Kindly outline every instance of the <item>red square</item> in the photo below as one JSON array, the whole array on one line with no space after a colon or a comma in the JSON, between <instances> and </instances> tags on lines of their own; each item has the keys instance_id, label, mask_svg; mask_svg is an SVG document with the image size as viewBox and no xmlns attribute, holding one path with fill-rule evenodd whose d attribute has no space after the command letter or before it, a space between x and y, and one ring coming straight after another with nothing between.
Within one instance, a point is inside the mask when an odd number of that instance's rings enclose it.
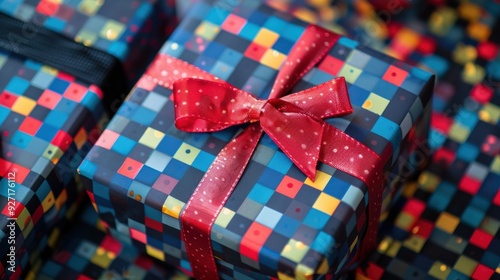
<instances>
[{"instance_id":1,"label":"red square","mask_svg":"<svg viewBox=\"0 0 500 280\"><path fill-rule=\"evenodd\" d=\"M16 164L12 164L11 172L14 172L15 174L15 182L22 184L27 176L29 174L30 170L22 166Z\"/></svg>"},{"instance_id":2,"label":"red square","mask_svg":"<svg viewBox=\"0 0 500 280\"><path fill-rule=\"evenodd\" d=\"M366 275L363 276L367 277L367 278L375 280L382 279L382 278L384 271L385 270L378 266L373 263L369 263L367 268L366 271ZM361 271L360 269L359 271Z\"/></svg>"},{"instance_id":3,"label":"red square","mask_svg":"<svg viewBox=\"0 0 500 280\"><path fill-rule=\"evenodd\" d=\"M64 72L58 72L57 75L57 77L65 81L72 83L75 81L75 77L72 75L68 74Z\"/></svg>"},{"instance_id":4,"label":"red square","mask_svg":"<svg viewBox=\"0 0 500 280\"><path fill-rule=\"evenodd\" d=\"M154 264L154 262L150 258L143 255L139 255L135 260L134 263L138 266L144 269L150 269Z\"/></svg>"},{"instance_id":5,"label":"red square","mask_svg":"<svg viewBox=\"0 0 500 280\"><path fill-rule=\"evenodd\" d=\"M383 81L384 80L398 86L401 86L408 74L408 72L392 65L390 65L388 69L386 71L383 77Z\"/></svg>"},{"instance_id":6,"label":"red square","mask_svg":"<svg viewBox=\"0 0 500 280\"><path fill-rule=\"evenodd\" d=\"M146 217L145 218L145 225L146 227L154 230L161 233L163 228L163 224L162 223L150 218Z\"/></svg>"},{"instance_id":7,"label":"red square","mask_svg":"<svg viewBox=\"0 0 500 280\"><path fill-rule=\"evenodd\" d=\"M483 265L479 263L471 277L473 278L471 279L490 279L493 274L494 274L494 270Z\"/></svg>"},{"instance_id":8,"label":"red square","mask_svg":"<svg viewBox=\"0 0 500 280\"><path fill-rule=\"evenodd\" d=\"M459 189L473 195L475 195L478 191L481 185L481 182L466 175L464 175L460 181L459 184Z\"/></svg>"},{"instance_id":9,"label":"red square","mask_svg":"<svg viewBox=\"0 0 500 280\"><path fill-rule=\"evenodd\" d=\"M106 250L106 251L115 253L116 255L119 254L122 249L123 245L118 241L109 235L106 235L100 244L100 247Z\"/></svg>"},{"instance_id":10,"label":"red square","mask_svg":"<svg viewBox=\"0 0 500 280\"><path fill-rule=\"evenodd\" d=\"M42 205L40 204L32 215L33 224L37 224L38 222L45 214L44 210Z\"/></svg>"},{"instance_id":11,"label":"red square","mask_svg":"<svg viewBox=\"0 0 500 280\"><path fill-rule=\"evenodd\" d=\"M63 131L58 131L57 133L51 142L51 144L58 147L64 152L66 151L71 144L73 139L72 138L69 134Z\"/></svg>"},{"instance_id":12,"label":"red square","mask_svg":"<svg viewBox=\"0 0 500 280\"><path fill-rule=\"evenodd\" d=\"M424 220L420 220L416 223L418 224L413 228L413 233L426 239L428 239L432 232L434 228L434 224L428 221Z\"/></svg>"},{"instance_id":13,"label":"red square","mask_svg":"<svg viewBox=\"0 0 500 280\"><path fill-rule=\"evenodd\" d=\"M472 235L470 239L470 243L482 249L487 249L489 245L493 239L493 236L487 233L480 229L476 229Z\"/></svg>"},{"instance_id":14,"label":"red square","mask_svg":"<svg viewBox=\"0 0 500 280\"><path fill-rule=\"evenodd\" d=\"M241 17L237 16L233 14L230 14L225 20L221 26L222 29L229 32L236 34L238 34L246 23L248 21L247 20Z\"/></svg>"},{"instance_id":15,"label":"red square","mask_svg":"<svg viewBox=\"0 0 500 280\"><path fill-rule=\"evenodd\" d=\"M261 61L260 60L267 50L268 49L264 47L253 42L248 46L248 47L244 53L245 56L249 58L253 59L257 61Z\"/></svg>"},{"instance_id":16,"label":"red square","mask_svg":"<svg viewBox=\"0 0 500 280\"><path fill-rule=\"evenodd\" d=\"M319 65L318 68L332 75L336 76L344 64L344 61L343 61L331 56L326 56L323 60Z\"/></svg>"},{"instance_id":17,"label":"red square","mask_svg":"<svg viewBox=\"0 0 500 280\"><path fill-rule=\"evenodd\" d=\"M118 173L129 178L134 179L140 171L143 165L143 164L137 161L130 158L126 158L126 159L120 168L117 172Z\"/></svg>"},{"instance_id":18,"label":"red square","mask_svg":"<svg viewBox=\"0 0 500 280\"><path fill-rule=\"evenodd\" d=\"M240 250L241 254L257 262L259 252L261 248L268 238L272 232L272 230L256 222L253 222L243 237L240 244Z\"/></svg>"},{"instance_id":19,"label":"red square","mask_svg":"<svg viewBox=\"0 0 500 280\"><path fill-rule=\"evenodd\" d=\"M83 99L86 94L88 90L88 88L81 85L75 83L71 83L66 90L64 94L64 98L65 97L72 100L76 102L80 102Z\"/></svg>"},{"instance_id":20,"label":"red square","mask_svg":"<svg viewBox=\"0 0 500 280\"><path fill-rule=\"evenodd\" d=\"M291 198L294 198L301 188L303 184L303 182L299 181L288 176L284 176L284 177L278 186L276 190L278 192L282 194Z\"/></svg>"},{"instance_id":21,"label":"red square","mask_svg":"<svg viewBox=\"0 0 500 280\"><path fill-rule=\"evenodd\" d=\"M493 204L500 206L500 188L497 192L497 194L496 194L494 199L493 200Z\"/></svg>"},{"instance_id":22,"label":"red square","mask_svg":"<svg viewBox=\"0 0 500 280\"><path fill-rule=\"evenodd\" d=\"M59 263L63 264L67 263L70 258L72 255L73 254L68 251L63 250L54 254L53 259Z\"/></svg>"},{"instance_id":23,"label":"red square","mask_svg":"<svg viewBox=\"0 0 500 280\"><path fill-rule=\"evenodd\" d=\"M85 275L80 275L75 279L78 280L91 280L94 278L91 278Z\"/></svg>"},{"instance_id":24,"label":"red square","mask_svg":"<svg viewBox=\"0 0 500 280\"><path fill-rule=\"evenodd\" d=\"M444 163L448 165L451 165L455 158L455 152L452 150L444 148L440 148L436 150L433 156L433 160L436 162L439 162Z\"/></svg>"},{"instance_id":25,"label":"red square","mask_svg":"<svg viewBox=\"0 0 500 280\"><path fill-rule=\"evenodd\" d=\"M20 126L19 129L19 131L21 131L30 135L34 136L42 124L42 122L32 117L28 116L27 116Z\"/></svg>"},{"instance_id":26,"label":"red square","mask_svg":"<svg viewBox=\"0 0 500 280\"><path fill-rule=\"evenodd\" d=\"M41 0L39 4L37 5L36 10L39 13L48 16L54 16L58 9L60 4L56 3L52 1L46 0Z\"/></svg>"},{"instance_id":27,"label":"red square","mask_svg":"<svg viewBox=\"0 0 500 280\"><path fill-rule=\"evenodd\" d=\"M50 109L54 109L62 98L63 97L59 94L47 89L43 93L37 101L37 105L38 104L45 107Z\"/></svg>"},{"instance_id":28,"label":"red square","mask_svg":"<svg viewBox=\"0 0 500 280\"><path fill-rule=\"evenodd\" d=\"M2 105L6 107L11 108L17 99L17 96L9 93L5 91L4 90L0 96L0 105Z\"/></svg>"},{"instance_id":29,"label":"red square","mask_svg":"<svg viewBox=\"0 0 500 280\"><path fill-rule=\"evenodd\" d=\"M493 88L491 88L483 84L478 84L473 87L471 94L471 98L478 102L482 104L485 104L490 101L490 100L493 96L494 92Z\"/></svg>"},{"instance_id":30,"label":"red square","mask_svg":"<svg viewBox=\"0 0 500 280\"><path fill-rule=\"evenodd\" d=\"M8 178L8 174L7 173L9 172L12 165L12 163L8 161L1 158L0 159L0 177L7 178Z\"/></svg>"},{"instance_id":31,"label":"red square","mask_svg":"<svg viewBox=\"0 0 500 280\"><path fill-rule=\"evenodd\" d=\"M141 243L146 244L147 240L145 233L144 233L132 228L130 228L130 236L134 239L141 242Z\"/></svg>"},{"instance_id":32,"label":"red square","mask_svg":"<svg viewBox=\"0 0 500 280\"><path fill-rule=\"evenodd\" d=\"M425 209L425 203L422 202L422 201L412 198L410 198L405 205L402 211L403 212L410 214L412 216L417 218L421 216L421 215Z\"/></svg>"},{"instance_id":33,"label":"red square","mask_svg":"<svg viewBox=\"0 0 500 280\"><path fill-rule=\"evenodd\" d=\"M436 44L435 40L429 37L422 37L421 36L420 41L417 47L417 50L421 53L425 55L429 55L434 53L436 49Z\"/></svg>"},{"instance_id":34,"label":"red square","mask_svg":"<svg viewBox=\"0 0 500 280\"><path fill-rule=\"evenodd\" d=\"M489 61L494 60L497 56L499 52L499 46L496 44L492 42L482 42L477 46L478 56L485 59Z\"/></svg>"},{"instance_id":35,"label":"red square","mask_svg":"<svg viewBox=\"0 0 500 280\"><path fill-rule=\"evenodd\" d=\"M431 127L440 132L447 135L450 129L453 124L453 119L452 119L448 116L444 114L433 112L431 119Z\"/></svg>"}]
</instances>

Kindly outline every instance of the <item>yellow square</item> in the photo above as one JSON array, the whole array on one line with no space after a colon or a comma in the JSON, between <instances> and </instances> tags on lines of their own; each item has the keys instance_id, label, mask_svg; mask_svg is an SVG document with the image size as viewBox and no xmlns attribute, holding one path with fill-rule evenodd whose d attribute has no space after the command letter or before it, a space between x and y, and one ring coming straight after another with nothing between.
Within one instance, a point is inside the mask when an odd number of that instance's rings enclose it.
<instances>
[{"instance_id":1,"label":"yellow square","mask_svg":"<svg viewBox=\"0 0 500 280\"><path fill-rule=\"evenodd\" d=\"M418 44L420 41L420 37L417 33L412 30L408 28L402 28L397 34L394 39L394 42L398 42L407 47L410 49L414 49Z\"/></svg>"},{"instance_id":2,"label":"yellow square","mask_svg":"<svg viewBox=\"0 0 500 280\"><path fill-rule=\"evenodd\" d=\"M221 227L226 228L230 221L231 221L235 214L235 212L229 209L224 207L218 216L215 222L215 224Z\"/></svg>"},{"instance_id":3,"label":"yellow square","mask_svg":"<svg viewBox=\"0 0 500 280\"><path fill-rule=\"evenodd\" d=\"M278 279L281 280L294 280L295 278L282 273L283 272L278 272Z\"/></svg>"},{"instance_id":4,"label":"yellow square","mask_svg":"<svg viewBox=\"0 0 500 280\"><path fill-rule=\"evenodd\" d=\"M500 156L496 156L492 162L492 163L490 167L491 171L496 173L499 174L500 174Z\"/></svg>"},{"instance_id":5,"label":"yellow square","mask_svg":"<svg viewBox=\"0 0 500 280\"><path fill-rule=\"evenodd\" d=\"M430 275L438 279L447 279L448 275L450 274L451 270L447 265L438 261L436 262L435 262L429 271L429 275Z\"/></svg>"},{"instance_id":6,"label":"yellow square","mask_svg":"<svg viewBox=\"0 0 500 280\"><path fill-rule=\"evenodd\" d=\"M376 114L381 115L383 115L382 114L389 103L389 100L386 99L376 94L372 93L370 93L370 94L363 104L362 107Z\"/></svg>"},{"instance_id":7,"label":"yellow square","mask_svg":"<svg viewBox=\"0 0 500 280\"><path fill-rule=\"evenodd\" d=\"M448 213L445 212L441 213L441 214L436 222L436 226L444 231L449 233L453 233L460 221L461 220L457 217Z\"/></svg>"},{"instance_id":8,"label":"yellow square","mask_svg":"<svg viewBox=\"0 0 500 280\"><path fill-rule=\"evenodd\" d=\"M162 207L162 211L163 213L171 216L177 219L179 218L179 215L185 203L171 196L169 196L165 201Z\"/></svg>"},{"instance_id":9,"label":"yellow square","mask_svg":"<svg viewBox=\"0 0 500 280\"><path fill-rule=\"evenodd\" d=\"M268 49L264 54L261 59L260 62L265 65L276 70L280 68L282 64L285 60L287 56L277 51L272 49Z\"/></svg>"},{"instance_id":10,"label":"yellow square","mask_svg":"<svg viewBox=\"0 0 500 280\"><path fill-rule=\"evenodd\" d=\"M285 257L297 263L300 263L310 248L302 242L301 241L297 241L293 239L290 239L288 243L283 249L281 253L281 256Z\"/></svg>"},{"instance_id":11,"label":"yellow square","mask_svg":"<svg viewBox=\"0 0 500 280\"><path fill-rule=\"evenodd\" d=\"M466 127L458 123L454 123L451 128L449 134L449 138L459 143L462 143L466 141L470 133L470 130Z\"/></svg>"},{"instance_id":12,"label":"yellow square","mask_svg":"<svg viewBox=\"0 0 500 280\"><path fill-rule=\"evenodd\" d=\"M394 242L390 244L385 254L390 257L395 257L398 253L401 247L401 243L397 241L394 241Z\"/></svg>"},{"instance_id":13,"label":"yellow square","mask_svg":"<svg viewBox=\"0 0 500 280\"><path fill-rule=\"evenodd\" d=\"M55 202L56 209L59 211L62 207L63 205L67 200L67 190L65 189L63 189L59 196L57 198Z\"/></svg>"},{"instance_id":14,"label":"yellow square","mask_svg":"<svg viewBox=\"0 0 500 280\"><path fill-rule=\"evenodd\" d=\"M415 222L415 217L411 215L404 212L400 212L395 222L396 227L403 229L408 231L412 226Z\"/></svg>"},{"instance_id":15,"label":"yellow square","mask_svg":"<svg viewBox=\"0 0 500 280\"><path fill-rule=\"evenodd\" d=\"M468 276L471 276L474 272L478 264L478 262L464 255L461 255L455 264L454 267L455 270L459 271Z\"/></svg>"},{"instance_id":16,"label":"yellow square","mask_svg":"<svg viewBox=\"0 0 500 280\"><path fill-rule=\"evenodd\" d=\"M152 128L148 127L138 142L144 145L153 149L157 149L156 148L164 137L165 135L163 132L156 130Z\"/></svg>"},{"instance_id":17,"label":"yellow square","mask_svg":"<svg viewBox=\"0 0 500 280\"><path fill-rule=\"evenodd\" d=\"M93 257L91 258L91 262L97 265L102 268L107 268L116 257L116 256L113 252L109 252L104 249L105 248L99 247L98 247Z\"/></svg>"},{"instance_id":18,"label":"yellow square","mask_svg":"<svg viewBox=\"0 0 500 280\"><path fill-rule=\"evenodd\" d=\"M441 181L439 177L429 172L425 172L420 175L418 179L419 187L420 188L426 191L432 192L436 189L440 182Z\"/></svg>"},{"instance_id":19,"label":"yellow square","mask_svg":"<svg viewBox=\"0 0 500 280\"><path fill-rule=\"evenodd\" d=\"M342 68L338 74L338 76L344 76L346 81L349 83L354 84L357 79L361 73L362 71L359 69L353 66L348 64L344 64Z\"/></svg>"},{"instance_id":20,"label":"yellow square","mask_svg":"<svg viewBox=\"0 0 500 280\"><path fill-rule=\"evenodd\" d=\"M45 214L55 203L55 199L54 195L52 191L50 191L46 197L44 199L41 204L44 212Z\"/></svg>"},{"instance_id":21,"label":"yellow square","mask_svg":"<svg viewBox=\"0 0 500 280\"><path fill-rule=\"evenodd\" d=\"M60 233L61 233L59 228L55 227L51 232L48 239L48 243L51 248L53 248L57 245L59 240L60 240Z\"/></svg>"},{"instance_id":22,"label":"yellow square","mask_svg":"<svg viewBox=\"0 0 500 280\"><path fill-rule=\"evenodd\" d=\"M101 37L111 41L113 41L120 37L123 32L125 28L123 24L112 20L108 20L110 21L107 21L103 28L101 29L100 34Z\"/></svg>"},{"instance_id":23,"label":"yellow square","mask_svg":"<svg viewBox=\"0 0 500 280\"><path fill-rule=\"evenodd\" d=\"M101 0L83 0L78 7L78 10L84 14L89 15L94 15L99 9L103 4L105 2Z\"/></svg>"},{"instance_id":24,"label":"yellow square","mask_svg":"<svg viewBox=\"0 0 500 280\"><path fill-rule=\"evenodd\" d=\"M59 160L63 155L64 154L60 148L51 144L49 144L41 156L49 160L54 164L57 164Z\"/></svg>"},{"instance_id":25,"label":"yellow square","mask_svg":"<svg viewBox=\"0 0 500 280\"><path fill-rule=\"evenodd\" d=\"M197 156L200 152L201 151L197 148L185 143L183 143L179 148L174 155L174 158L187 164L190 165L192 164Z\"/></svg>"},{"instance_id":26,"label":"yellow square","mask_svg":"<svg viewBox=\"0 0 500 280\"><path fill-rule=\"evenodd\" d=\"M405 247L410 249L417 253L419 253L426 242L426 239L425 239L420 236L416 235L412 235L404 241L403 244Z\"/></svg>"},{"instance_id":27,"label":"yellow square","mask_svg":"<svg viewBox=\"0 0 500 280\"><path fill-rule=\"evenodd\" d=\"M313 279L314 271L315 270L303 264L298 264L295 270L295 279L300 280L306 280Z\"/></svg>"},{"instance_id":28,"label":"yellow square","mask_svg":"<svg viewBox=\"0 0 500 280\"><path fill-rule=\"evenodd\" d=\"M16 112L25 116L29 115L36 105L36 102L33 100L24 96L19 96L16 101L13 105L11 109L12 109L12 111Z\"/></svg>"},{"instance_id":29,"label":"yellow square","mask_svg":"<svg viewBox=\"0 0 500 280\"><path fill-rule=\"evenodd\" d=\"M203 21L198 27L195 31L195 34L201 37L211 41L212 40L217 36L220 30L220 27L209 22Z\"/></svg>"},{"instance_id":30,"label":"yellow square","mask_svg":"<svg viewBox=\"0 0 500 280\"><path fill-rule=\"evenodd\" d=\"M479 117L482 121L487 122L493 124L493 125L498 123L500 119L500 107L497 106L493 104L489 103L489 104L484 105L482 109L479 112Z\"/></svg>"},{"instance_id":31,"label":"yellow square","mask_svg":"<svg viewBox=\"0 0 500 280\"><path fill-rule=\"evenodd\" d=\"M49 66L45 65L43 65L41 69L42 71L43 72L49 74L53 76L56 76L58 74L58 70Z\"/></svg>"},{"instance_id":32,"label":"yellow square","mask_svg":"<svg viewBox=\"0 0 500 280\"><path fill-rule=\"evenodd\" d=\"M327 194L323 193L321 193L316 201L312 207L327 214L332 215L333 213L340 203L340 200Z\"/></svg>"},{"instance_id":33,"label":"yellow square","mask_svg":"<svg viewBox=\"0 0 500 280\"><path fill-rule=\"evenodd\" d=\"M485 24L479 21L475 22L473 22L468 24L467 31L468 35L472 38L477 40L478 41L482 42L486 41L490 37L491 31L491 30L488 25Z\"/></svg>"},{"instance_id":34,"label":"yellow square","mask_svg":"<svg viewBox=\"0 0 500 280\"><path fill-rule=\"evenodd\" d=\"M255 37L253 41L254 42L262 46L269 48L271 48L278 39L280 35L266 28L261 28L257 35Z\"/></svg>"},{"instance_id":35,"label":"yellow square","mask_svg":"<svg viewBox=\"0 0 500 280\"><path fill-rule=\"evenodd\" d=\"M22 231L25 238L29 235L33 227L33 220L31 219L31 215L27 208L24 208L21 212L17 218L17 222L18 226ZM26 222L29 218L29 222L28 223Z\"/></svg>"},{"instance_id":36,"label":"yellow square","mask_svg":"<svg viewBox=\"0 0 500 280\"><path fill-rule=\"evenodd\" d=\"M97 38L97 34L88 31L84 29L82 29L75 37L75 41L83 44L86 46L90 46L94 44L96 42Z\"/></svg>"},{"instance_id":37,"label":"yellow square","mask_svg":"<svg viewBox=\"0 0 500 280\"><path fill-rule=\"evenodd\" d=\"M146 245L146 251L148 255L160 260L163 261L165 260L165 256L164 252L160 250L149 245Z\"/></svg>"},{"instance_id":38,"label":"yellow square","mask_svg":"<svg viewBox=\"0 0 500 280\"><path fill-rule=\"evenodd\" d=\"M317 171L315 180L314 182L308 178L306 179L304 183L308 185L321 191L325 188L327 184L330 180L332 176L326 173L319 171Z\"/></svg>"}]
</instances>

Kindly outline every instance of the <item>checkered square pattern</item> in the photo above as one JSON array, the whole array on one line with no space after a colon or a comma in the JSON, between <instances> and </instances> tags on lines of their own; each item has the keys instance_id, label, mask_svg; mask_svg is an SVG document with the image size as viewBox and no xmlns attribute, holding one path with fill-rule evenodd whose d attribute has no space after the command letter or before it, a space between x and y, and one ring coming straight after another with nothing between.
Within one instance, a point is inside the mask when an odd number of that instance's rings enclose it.
<instances>
[{"instance_id":1,"label":"checkered square pattern","mask_svg":"<svg viewBox=\"0 0 500 280\"><path fill-rule=\"evenodd\" d=\"M102 95L99 89L81 84L72 77L47 66L6 53L0 53L1 66L0 70L2 94L0 94L1 164L0 184L5 191L0 195L1 246L0 253L3 257L0 271L6 278L19 276L28 263L30 255L35 250L41 250L48 242L45 236L64 216L70 205L75 202L83 188L75 176L76 168L101 130L96 126L103 113L103 109L100 104ZM12 228L16 238L15 250L17 260L14 274L7 270L6 255L10 248L7 237L11 234ZM10 218L15 218L15 228L6 227ZM8 188L12 189L9 196Z\"/></svg>"},{"instance_id":2,"label":"checkered square pattern","mask_svg":"<svg viewBox=\"0 0 500 280\"><path fill-rule=\"evenodd\" d=\"M251 271L255 277L298 278L343 271L357 250L366 227L367 188L359 180L323 164L318 166L318 179L313 183L291 163L266 135L262 140L236 188L218 217L212 231L212 245L223 276L239 278L238 271ZM237 128L209 134L196 134L179 131L173 126L173 106L170 90L144 79L139 82L79 169L101 217L117 235L132 237L133 243L159 259L190 271L179 235L179 215L215 156L236 133ZM346 77L355 112L349 116L327 121L381 154L390 144L394 149L392 161L386 169L395 189L416 167L417 163L405 166L410 170L406 175L400 175L399 169L413 158L419 142L427 137L433 79L430 74L364 47L343 36L325 58L304 77L292 91L298 91L340 76ZM162 53L180 58L212 74L225 77L226 81L263 99L267 96L277 72L286 56L305 28L305 23L255 1L245 1L236 8L219 1L213 5L199 4L183 21L162 49ZM369 72L362 64L379 64L383 71ZM152 106L150 100L162 100L162 106ZM386 196L388 202L394 191L387 187ZM383 87L394 89L391 95L384 93Z\"/></svg>"},{"instance_id":3,"label":"checkered square pattern","mask_svg":"<svg viewBox=\"0 0 500 280\"><path fill-rule=\"evenodd\" d=\"M476 88L457 110L450 123L451 129L443 133L438 121L433 122L433 130L447 139L439 145L432 158L430 166L419 176L418 180L405 186L403 198L397 202L398 206L382 228L384 233L377 251L372 255L364 266L368 279L500 279L500 198L500 120L492 116L500 113L500 99L498 94L480 102L474 97L480 89Z\"/></svg>"},{"instance_id":4,"label":"checkered square pattern","mask_svg":"<svg viewBox=\"0 0 500 280\"><path fill-rule=\"evenodd\" d=\"M41 279L154 279L189 280L189 277L173 269L157 263L140 252L135 248L114 238L105 231L105 227L98 219L95 211L90 204L86 204L83 211L74 226L65 235L59 246L50 258L46 259L41 266L40 272L36 277Z\"/></svg>"},{"instance_id":5,"label":"checkered square pattern","mask_svg":"<svg viewBox=\"0 0 500 280\"><path fill-rule=\"evenodd\" d=\"M36 34L37 28L42 27L55 31L84 44L106 52L118 58L123 64L127 74L131 81L131 86L142 73L151 57L159 48L170 32L175 19L174 15L175 11L173 4L168 1L157 1L125 0L118 3L111 1L79 0L0 0L0 11L23 21L27 22L26 29L28 34Z\"/></svg>"}]
</instances>

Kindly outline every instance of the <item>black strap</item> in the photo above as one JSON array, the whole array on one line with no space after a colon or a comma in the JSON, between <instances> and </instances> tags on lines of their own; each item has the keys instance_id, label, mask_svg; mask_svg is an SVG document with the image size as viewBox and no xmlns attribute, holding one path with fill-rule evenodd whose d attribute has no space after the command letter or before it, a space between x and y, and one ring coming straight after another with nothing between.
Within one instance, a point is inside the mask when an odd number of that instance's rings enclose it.
<instances>
[{"instance_id":1,"label":"black strap","mask_svg":"<svg viewBox=\"0 0 500 280\"><path fill-rule=\"evenodd\" d=\"M74 76L79 80L89 84L94 84L98 86L103 90L105 98L104 102L108 110L111 103L116 104L116 99L127 94L129 83L121 62L115 57L103 51L88 47L65 36L43 27L32 22L24 22L0 12L0 48L8 51L37 61Z\"/></svg>"}]
</instances>

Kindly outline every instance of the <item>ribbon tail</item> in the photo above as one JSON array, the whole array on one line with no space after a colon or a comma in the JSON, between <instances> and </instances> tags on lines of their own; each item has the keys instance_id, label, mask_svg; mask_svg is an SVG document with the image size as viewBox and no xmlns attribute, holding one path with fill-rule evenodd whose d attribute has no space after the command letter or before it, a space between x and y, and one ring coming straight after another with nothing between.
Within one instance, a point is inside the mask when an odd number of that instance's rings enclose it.
<instances>
[{"instance_id":1,"label":"ribbon tail","mask_svg":"<svg viewBox=\"0 0 500 280\"><path fill-rule=\"evenodd\" d=\"M251 139L259 139L262 135L262 130L257 123L252 124L234 139L219 153L199 184L185 207L180 217L181 227L181 236L185 244L187 254L196 279L219 279L215 259L214 260L211 244L211 229L216 219L241 177L258 143L259 142Z\"/></svg>"}]
</instances>

